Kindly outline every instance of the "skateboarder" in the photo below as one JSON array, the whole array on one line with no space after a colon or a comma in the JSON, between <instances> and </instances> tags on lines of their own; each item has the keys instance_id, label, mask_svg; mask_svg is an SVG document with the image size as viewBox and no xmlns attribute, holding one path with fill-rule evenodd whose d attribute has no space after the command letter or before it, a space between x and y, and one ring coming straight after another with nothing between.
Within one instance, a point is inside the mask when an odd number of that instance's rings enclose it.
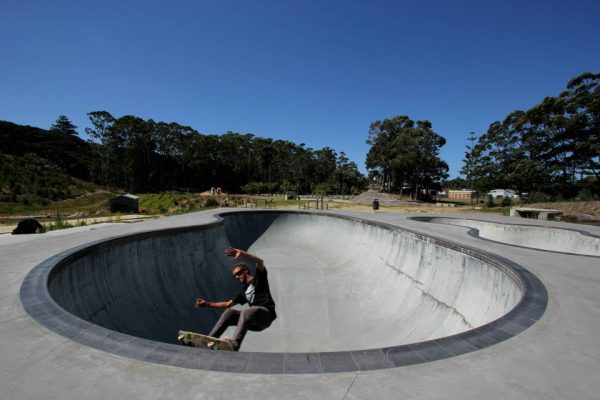
<instances>
[{"instance_id":1,"label":"skateboarder","mask_svg":"<svg viewBox=\"0 0 600 400\"><path fill-rule=\"evenodd\" d=\"M221 309L226 309L209 334L209 336L220 337L228 326L236 325L235 333L231 339L225 339L232 343L234 350L238 351L248 330L261 331L269 327L276 318L275 304L270 292L265 265L262 259L245 251L231 247L225 249L225 255L235 260L241 257L254 261L256 266L256 271L253 276L245 263L240 262L231 267L232 276L244 286L236 297L228 301L210 302L198 297L196 301L196 307L202 308L207 307ZM242 310L230 308L237 304L249 304L249 307Z\"/></svg>"}]
</instances>

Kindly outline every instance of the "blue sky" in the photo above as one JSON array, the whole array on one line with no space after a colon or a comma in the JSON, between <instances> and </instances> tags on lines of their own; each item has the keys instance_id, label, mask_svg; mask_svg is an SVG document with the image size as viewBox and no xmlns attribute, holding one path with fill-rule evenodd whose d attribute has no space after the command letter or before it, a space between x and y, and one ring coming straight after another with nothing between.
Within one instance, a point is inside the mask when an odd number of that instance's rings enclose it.
<instances>
[{"instance_id":1,"label":"blue sky","mask_svg":"<svg viewBox=\"0 0 600 400\"><path fill-rule=\"evenodd\" d=\"M484 1L380 1L322 0L106 1L63 0L44 1L0 0L0 119L48 129L60 114L68 116L81 133L89 125L86 113L103 109L118 117L129 114L143 118L189 125L205 135L231 131L294 141L315 149L327 146L346 153L365 173L364 161L369 147L366 143L370 122L400 115L432 121L433 129L448 140L440 155L449 165L451 178L458 176L469 132L484 133L491 122L503 119L511 111L530 108L547 96L559 95L571 78L583 72L600 72L600 1Z\"/></svg>"}]
</instances>

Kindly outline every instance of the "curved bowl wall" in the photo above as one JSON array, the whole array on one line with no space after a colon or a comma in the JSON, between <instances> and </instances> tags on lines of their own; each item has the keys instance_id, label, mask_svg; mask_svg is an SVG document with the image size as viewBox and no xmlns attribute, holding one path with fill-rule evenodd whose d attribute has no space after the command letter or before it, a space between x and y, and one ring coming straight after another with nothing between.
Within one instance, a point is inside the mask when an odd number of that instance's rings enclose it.
<instances>
[{"instance_id":1,"label":"curved bowl wall","mask_svg":"<svg viewBox=\"0 0 600 400\"><path fill-rule=\"evenodd\" d=\"M547 299L546 291L538 280L519 266L497 257L383 224L324 214L265 211L222 213L222 221L201 226L149 232L111 239L77 249L47 261L31 272L22 287L21 298L30 315L68 337L114 352L140 344L171 354L195 350L174 345L179 329L207 333L218 318L219 311L194 308L196 297L218 300L230 299L238 292L239 284L230 277L229 267L233 262L223 255L223 249L230 246L248 249L265 259L279 318L264 332L248 334L240 352L222 356L235 358L246 352L283 361L282 373L290 355L302 353L320 359L317 367L307 358L310 368L299 372L329 372L325 355L346 361L335 363L334 371L384 368L435 359L478 349L505 339L527 328L543 314ZM31 305L37 302L44 304L43 310L55 310L55 317L50 317ZM361 366L359 355L377 358ZM66 328L66 319L79 327L79 332ZM91 338L97 334L103 338L99 346ZM113 339L121 343L113 348L105 344ZM47 290L42 291L34 284L41 281ZM218 370L202 363L200 368ZM136 352L129 350L127 355L136 358ZM142 358L148 359L148 349Z\"/></svg>"},{"instance_id":2,"label":"curved bowl wall","mask_svg":"<svg viewBox=\"0 0 600 400\"><path fill-rule=\"evenodd\" d=\"M519 224L505 224L467 219L440 217L414 217L417 220L468 227L475 229L478 236L482 238L498 242L524 247L549 251L600 257L600 238L586 232L567 229Z\"/></svg>"}]
</instances>

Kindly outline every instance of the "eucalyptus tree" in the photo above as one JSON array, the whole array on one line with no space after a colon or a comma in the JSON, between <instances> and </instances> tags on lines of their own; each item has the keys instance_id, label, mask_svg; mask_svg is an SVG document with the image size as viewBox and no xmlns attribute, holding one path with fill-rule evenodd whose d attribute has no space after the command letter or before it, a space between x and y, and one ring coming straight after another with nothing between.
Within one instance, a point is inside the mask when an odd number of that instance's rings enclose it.
<instances>
[{"instance_id":1,"label":"eucalyptus tree","mask_svg":"<svg viewBox=\"0 0 600 400\"><path fill-rule=\"evenodd\" d=\"M158 179L159 187L164 188L171 188L178 185L178 170L185 171L182 155L183 154L182 145L185 141L186 135L183 130L190 127L183 127L176 123L157 122L156 127L156 151L158 155Z\"/></svg>"},{"instance_id":2,"label":"eucalyptus tree","mask_svg":"<svg viewBox=\"0 0 600 400\"><path fill-rule=\"evenodd\" d=\"M315 161L315 154L312 148L306 148L304 143L301 143L293 147L293 179L301 190L308 191L315 179L314 177L316 172Z\"/></svg>"},{"instance_id":3,"label":"eucalyptus tree","mask_svg":"<svg viewBox=\"0 0 600 400\"><path fill-rule=\"evenodd\" d=\"M573 149L573 156L582 178L589 175L595 176L597 193L600 193L600 73L583 73L571 80L567 86L567 90L559 96L565 101L565 111L570 116L572 133L575 137Z\"/></svg>"},{"instance_id":4,"label":"eucalyptus tree","mask_svg":"<svg viewBox=\"0 0 600 400\"><path fill-rule=\"evenodd\" d=\"M555 97L546 97L538 104L525 111L518 110L511 113L501 122L492 123L486 133L481 135L465 160L464 171L470 168L477 177L477 186L489 189L493 187L509 187L528 192L541 192L557 197L569 198L575 196L582 186L582 182L591 182L589 188L593 193L600 194L599 176L600 170L600 74L584 73L574 78L568 83L566 91ZM475 166L471 165L475 156L479 157Z\"/></svg>"},{"instance_id":5,"label":"eucalyptus tree","mask_svg":"<svg viewBox=\"0 0 600 400\"><path fill-rule=\"evenodd\" d=\"M154 188L153 179L156 174L156 141L155 131L156 123L151 119L147 121L135 116L127 115L116 120L110 129L122 142L122 151L120 152L122 159L117 168L120 168L120 186L134 193L149 191Z\"/></svg>"},{"instance_id":6,"label":"eucalyptus tree","mask_svg":"<svg viewBox=\"0 0 600 400\"><path fill-rule=\"evenodd\" d=\"M341 152L337 158L336 167L334 174L336 186L336 192L343 195L350 194L357 194L366 187L367 183L366 179L359 171L356 163L349 160L344 152Z\"/></svg>"},{"instance_id":7,"label":"eucalyptus tree","mask_svg":"<svg viewBox=\"0 0 600 400\"><path fill-rule=\"evenodd\" d=\"M85 132L91 137L93 143L99 144L94 151L94 155L98 157L100 164L102 184L115 186L119 186L121 173L118 166L122 159L123 140L112 128L116 120L108 111L94 111L87 114L92 127L85 128Z\"/></svg>"},{"instance_id":8,"label":"eucalyptus tree","mask_svg":"<svg viewBox=\"0 0 600 400\"><path fill-rule=\"evenodd\" d=\"M104 166L98 174L102 182L118 187L122 187L134 192L178 188L196 189L219 186L228 191L238 191L252 182L270 191L283 187L306 192L320 183L327 183L331 188L336 181L340 191L347 192L350 187L362 188L364 181L355 164L349 162L344 153L337 154L331 147L316 150L289 141L255 137L251 134L241 134L229 131L221 135L199 133L190 127L174 123L156 122L152 119L146 120L131 115L115 118L105 110L88 113L92 126L86 130L101 160L100 165Z\"/></svg>"},{"instance_id":9,"label":"eucalyptus tree","mask_svg":"<svg viewBox=\"0 0 600 400\"><path fill-rule=\"evenodd\" d=\"M399 188L401 192L407 186L411 187L415 197L422 188L429 188L447 177L448 166L439 156L439 151L446 143L445 139L433 131L431 123L427 120L414 122L407 116L397 116L393 118L374 122L370 125L369 136L367 142L371 147L367 155L366 165L368 169L377 171L383 178L383 186L388 189Z\"/></svg>"},{"instance_id":10,"label":"eucalyptus tree","mask_svg":"<svg viewBox=\"0 0 600 400\"><path fill-rule=\"evenodd\" d=\"M315 171L314 182L327 182L331 180L336 169L337 159L337 153L332 148L328 147L323 148L315 151L315 161L314 159L315 167Z\"/></svg>"},{"instance_id":11,"label":"eucalyptus tree","mask_svg":"<svg viewBox=\"0 0 600 400\"><path fill-rule=\"evenodd\" d=\"M298 182L295 178L293 157L295 152L293 151L295 144L291 142L283 140L276 140L272 142L273 150L273 171L277 181L287 181L297 186Z\"/></svg>"},{"instance_id":12,"label":"eucalyptus tree","mask_svg":"<svg viewBox=\"0 0 600 400\"><path fill-rule=\"evenodd\" d=\"M272 145L274 139L256 137L253 142L254 150L254 157L256 162L257 168L254 175L255 180L266 182L272 182L272 166L275 155L275 151Z\"/></svg>"},{"instance_id":13,"label":"eucalyptus tree","mask_svg":"<svg viewBox=\"0 0 600 400\"><path fill-rule=\"evenodd\" d=\"M403 124L409 117L395 117L392 119L386 119L382 121L376 121L370 124L369 135L366 143L371 146L367 154L366 161L366 165L367 169L376 171L383 189L391 189L392 183L392 170L391 161L393 157L394 149L394 141L398 134L397 131L402 128Z\"/></svg>"}]
</instances>

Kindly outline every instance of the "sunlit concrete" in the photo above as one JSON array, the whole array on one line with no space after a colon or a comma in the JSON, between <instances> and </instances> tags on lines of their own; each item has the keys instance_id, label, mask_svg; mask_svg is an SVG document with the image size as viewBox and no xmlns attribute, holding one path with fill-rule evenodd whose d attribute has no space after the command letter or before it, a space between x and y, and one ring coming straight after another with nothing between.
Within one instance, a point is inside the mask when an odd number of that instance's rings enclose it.
<instances>
[{"instance_id":1,"label":"sunlit concrete","mask_svg":"<svg viewBox=\"0 0 600 400\"><path fill-rule=\"evenodd\" d=\"M193 330L207 334L218 317L217 312L192 308L196 297L201 296L211 300L227 300L237 295L238 283L231 279L227 266L233 264L221 254L227 246L249 244L249 250L266 260L279 317L270 328L259 334L249 334L241 349L245 351L274 352L321 352L366 349L407 344L453 335L494 321L512 309L521 299L522 289L512 275L471 255L424 240L406 231L394 231L355 220L319 215L268 212L224 215L225 224L198 231L185 231L114 243L102 249L83 256L61 268L48 282L51 295L62 307L83 319L113 330L150 339L174 343L179 329Z\"/></svg>"},{"instance_id":2,"label":"sunlit concrete","mask_svg":"<svg viewBox=\"0 0 600 400\"><path fill-rule=\"evenodd\" d=\"M476 229L479 236L486 239L514 245L552 251L595 256L600 256L600 237L592 235L584 231L545 226L528 225L528 220L521 220L517 223L513 219L508 223L502 223L482 221L480 220L438 217L429 219L430 222L464 226Z\"/></svg>"},{"instance_id":3,"label":"sunlit concrete","mask_svg":"<svg viewBox=\"0 0 600 400\"><path fill-rule=\"evenodd\" d=\"M436 238L501 256L526 268L542 280L548 291L548 307L540 321L512 338L492 346L458 356L399 368L341 373L295 375L279 374L226 373L176 367L139 360L90 348L60 335L37 322L24 311L19 299L21 284L32 269L44 261L71 248L122 235L169 228L214 223L213 211L128 225L120 224L82 230L65 231L60 235L0 236L0 268L3 278L0 282L0 350L3 356L0 365L0 397L10 399L100 399L113 398L146 399L182 398L191 399L271 398L314 399L463 399L467 398L506 399L596 399L600 386L597 376L600 366L600 344L597 333L600 329L600 306L598 290L600 271L596 258L540 251L470 237L466 228L452 225L425 223L408 219L416 215L389 213L344 212L340 214L386 223ZM595 235L600 233L598 228L547 222L534 222L538 226L564 227L583 230ZM468 215L461 218L507 223L508 218ZM379 284L370 291L379 290Z\"/></svg>"},{"instance_id":4,"label":"sunlit concrete","mask_svg":"<svg viewBox=\"0 0 600 400\"><path fill-rule=\"evenodd\" d=\"M259 351L334 351L392 346L429 340L459 333L495 320L513 308L520 300L522 291L513 277L477 258L421 239L405 231L396 232L350 220L322 216L285 214L278 217L249 249L267 260L270 265L275 297L278 301L280 317L268 331L248 337L248 349Z\"/></svg>"}]
</instances>

